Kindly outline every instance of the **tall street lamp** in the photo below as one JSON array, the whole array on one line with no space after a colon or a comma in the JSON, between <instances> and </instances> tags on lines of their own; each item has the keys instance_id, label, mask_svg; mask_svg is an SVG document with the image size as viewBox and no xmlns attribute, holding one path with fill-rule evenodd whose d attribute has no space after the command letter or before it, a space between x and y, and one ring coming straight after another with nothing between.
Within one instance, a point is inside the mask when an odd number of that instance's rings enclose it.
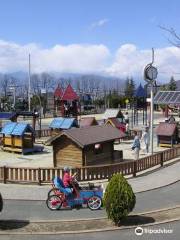
<instances>
[{"instance_id":1,"label":"tall street lamp","mask_svg":"<svg viewBox=\"0 0 180 240\"><path fill-rule=\"evenodd\" d=\"M151 114L150 119L150 144L151 154L153 154L153 131L154 115L154 101L153 88L156 77L157 79L158 72L156 67L152 66L152 65L154 62L154 50L152 47L152 62L145 67L144 72L144 80L150 85L151 89L151 96L150 101L151 105L150 110Z\"/></svg>"}]
</instances>

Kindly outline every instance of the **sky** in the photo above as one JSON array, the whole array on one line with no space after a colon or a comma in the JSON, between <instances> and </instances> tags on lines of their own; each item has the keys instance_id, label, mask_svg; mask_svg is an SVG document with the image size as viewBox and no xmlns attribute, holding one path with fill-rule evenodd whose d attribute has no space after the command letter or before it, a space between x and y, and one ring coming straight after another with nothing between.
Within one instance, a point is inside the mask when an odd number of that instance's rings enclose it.
<instances>
[{"instance_id":1,"label":"sky","mask_svg":"<svg viewBox=\"0 0 180 240\"><path fill-rule=\"evenodd\" d=\"M172 75L176 78L180 78L179 72L180 58L180 50L172 45L169 41L170 35L159 27L173 28L180 33L180 26L179 28L180 17L179 13L180 7L180 0L153 0L149 1L139 0L0 0L0 72L6 72L27 71L28 65L28 54L31 53L31 67L33 72L39 72L46 71L51 72L74 73L93 73L126 78L130 76L141 79L144 67L151 61L151 52L152 46L155 50L155 64L159 73L158 77L162 80L168 80Z\"/></svg>"}]
</instances>

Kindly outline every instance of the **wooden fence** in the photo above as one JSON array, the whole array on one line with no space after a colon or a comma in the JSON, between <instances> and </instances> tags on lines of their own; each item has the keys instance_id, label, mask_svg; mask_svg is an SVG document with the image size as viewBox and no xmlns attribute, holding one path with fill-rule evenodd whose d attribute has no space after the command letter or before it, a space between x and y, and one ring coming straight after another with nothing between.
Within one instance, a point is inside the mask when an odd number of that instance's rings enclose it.
<instances>
[{"instance_id":1,"label":"wooden fence","mask_svg":"<svg viewBox=\"0 0 180 240\"><path fill-rule=\"evenodd\" d=\"M51 129L42 129L40 130L35 130L35 136L36 138L47 137L51 136Z\"/></svg>"},{"instance_id":2,"label":"wooden fence","mask_svg":"<svg viewBox=\"0 0 180 240\"><path fill-rule=\"evenodd\" d=\"M177 148L172 148L155 154L150 156L145 157L136 161L129 161L113 164L84 167L72 169L72 173L77 172L79 181L88 181L95 180L110 179L114 173L120 173L124 175L131 175L135 177L137 173L151 168L155 166L163 166L164 162L168 161L179 156L180 156L180 147L175 147ZM63 177L63 169L57 168L23 168L9 167L3 166L5 167L0 167L0 181L4 183L10 182L17 183L26 183L24 182L41 184L44 183L50 183L54 176L58 176Z\"/></svg>"}]
</instances>

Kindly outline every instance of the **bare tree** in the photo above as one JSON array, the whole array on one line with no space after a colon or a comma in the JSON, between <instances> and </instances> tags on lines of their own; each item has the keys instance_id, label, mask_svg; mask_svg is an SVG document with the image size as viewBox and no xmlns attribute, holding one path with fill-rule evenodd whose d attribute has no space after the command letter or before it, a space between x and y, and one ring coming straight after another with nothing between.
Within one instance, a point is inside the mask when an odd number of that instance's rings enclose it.
<instances>
[{"instance_id":1,"label":"bare tree","mask_svg":"<svg viewBox=\"0 0 180 240\"><path fill-rule=\"evenodd\" d=\"M75 87L77 92L80 93L81 91L81 84L79 79L77 79L75 83Z\"/></svg>"},{"instance_id":2,"label":"bare tree","mask_svg":"<svg viewBox=\"0 0 180 240\"><path fill-rule=\"evenodd\" d=\"M41 88L40 83L40 76L37 74L32 74L31 77L31 89L34 94L39 94L40 90L40 86Z\"/></svg>"},{"instance_id":3,"label":"bare tree","mask_svg":"<svg viewBox=\"0 0 180 240\"><path fill-rule=\"evenodd\" d=\"M41 84L42 88L46 89L46 92L48 92L48 90L54 88L55 84L53 77L48 73L45 72L41 74Z\"/></svg>"},{"instance_id":4,"label":"bare tree","mask_svg":"<svg viewBox=\"0 0 180 240\"><path fill-rule=\"evenodd\" d=\"M170 36L170 39L168 36L168 41L173 45L179 48L180 48L180 34L178 34L176 30L173 28L172 27L168 28L163 26L159 26L162 30L166 31Z\"/></svg>"},{"instance_id":5,"label":"bare tree","mask_svg":"<svg viewBox=\"0 0 180 240\"><path fill-rule=\"evenodd\" d=\"M6 74L4 75L3 75L0 81L0 87L2 92L5 97L7 97L8 88L10 83L10 76Z\"/></svg>"},{"instance_id":6,"label":"bare tree","mask_svg":"<svg viewBox=\"0 0 180 240\"><path fill-rule=\"evenodd\" d=\"M81 86L83 92L86 93L84 92L88 92L88 82L86 76L82 76L81 79L81 84L82 88Z\"/></svg>"}]
</instances>

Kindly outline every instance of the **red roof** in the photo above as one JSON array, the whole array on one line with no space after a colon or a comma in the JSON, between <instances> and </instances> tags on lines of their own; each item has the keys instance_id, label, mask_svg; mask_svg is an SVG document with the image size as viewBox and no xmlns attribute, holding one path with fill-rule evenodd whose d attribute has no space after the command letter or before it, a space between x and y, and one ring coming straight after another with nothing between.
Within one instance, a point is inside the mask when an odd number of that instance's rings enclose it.
<instances>
[{"instance_id":1,"label":"red roof","mask_svg":"<svg viewBox=\"0 0 180 240\"><path fill-rule=\"evenodd\" d=\"M156 129L156 134L159 136L173 136L175 134L176 128L177 127L176 123L172 123L160 122Z\"/></svg>"},{"instance_id":2,"label":"red roof","mask_svg":"<svg viewBox=\"0 0 180 240\"><path fill-rule=\"evenodd\" d=\"M108 118L106 122L107 123L109 123L109 121L113 123L111 124L115 124L113 125L117 128L121 128L121 127L126 125L122 123L118 120L119 119L114 117L112 118Z\"/></svg>"},{"instance_id":3,"label":"red roof","mask_svg":"<svg viewBox=\"0 0 180 240\"><path fill-rule=\"evenodd\" d=\"M80 127L86 127L95 125L99 125L98 124L95 118L95 117L86 117L80 120Z\"/></svg>"},{"instance_id":4,"label":"red roof","mask_svg":"<svg viewBox=\"0 0 180 240\"><path fill-rule=\"evenodd\" d=\"M57 97L61 98L63 94L63 92L59 85L58 85L54 93L54 96Z\"/></svg>"},{"instance_id":5,"label":"red roof","mask_svg":"<svg viewBox=\"0 0 180 240\"><path fill-rule=\"evenodd\" d=\"M64 92L62 97L61 100L77 100L80 98L78 96L73 89L70 84L69 84Z\"/></svg>"}]
</instances>

